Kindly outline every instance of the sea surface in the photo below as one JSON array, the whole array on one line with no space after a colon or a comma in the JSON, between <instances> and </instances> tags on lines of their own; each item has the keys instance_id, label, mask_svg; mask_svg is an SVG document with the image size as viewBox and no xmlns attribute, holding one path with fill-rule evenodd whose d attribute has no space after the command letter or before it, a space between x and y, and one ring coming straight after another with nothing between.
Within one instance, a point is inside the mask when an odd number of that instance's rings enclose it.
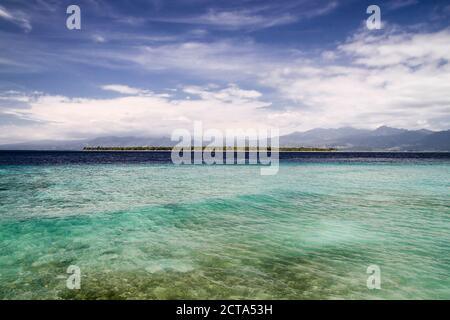
<instances>
[{"instance_id":1,"label":"sea surface","mask_svg":"<svg viewBox=\"0 0 450 320\"><path fill-rule=\"evenodd\" d=\"M450 299L450 153L282 153L279 174L272 176L260 176L260 166L248 165L172 165L169 152L1 152L0 157L0 299ZM72 264L81 269L81 290L70 290L66 287L67 269ZM381 290L367 288L367 267L377 265L381 271Z\"/></svg>"}]
</instances>

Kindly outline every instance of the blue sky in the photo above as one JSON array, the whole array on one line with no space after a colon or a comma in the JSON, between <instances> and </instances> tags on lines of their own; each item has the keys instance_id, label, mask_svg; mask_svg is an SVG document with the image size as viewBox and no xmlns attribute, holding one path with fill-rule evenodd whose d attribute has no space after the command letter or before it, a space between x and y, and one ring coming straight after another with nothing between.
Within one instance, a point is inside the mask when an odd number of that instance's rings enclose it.
<instances>
[{"instance_id":1,"label":"blue sky","mask_svg":"<svg viewBox=\"0 0 450 320\"><path fill-rule=\"evenodd\" d=\"M422 128L441 130L450 128L450 28L450 1L393 0L389 1L340 1L318 0L256 1L244 0L212 1L200 0L166 1L159 0L103 1L1 0L0 6L0 143L45 139L75 139L109 135L167 135L177 128L191 128L193 121L200 120L208 127L222 129L266 127L277 127L283 133L314 128L350 126L368 128L386 125L413 129ZM382 30L368 30L365 25L367 7L373 3L381 7ZM66 25L66 7L76 3L81 9L81 30L67 30Z\"/></svg>"}]
</instances>

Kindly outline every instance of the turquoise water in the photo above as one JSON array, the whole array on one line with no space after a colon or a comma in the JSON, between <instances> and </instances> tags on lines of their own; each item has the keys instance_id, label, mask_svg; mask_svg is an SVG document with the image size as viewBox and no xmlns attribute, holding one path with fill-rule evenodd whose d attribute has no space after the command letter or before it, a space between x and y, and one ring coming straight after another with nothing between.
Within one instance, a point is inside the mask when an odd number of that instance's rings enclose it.
<instances>
[{"instance_id":1,"label":"turquoise water","mask_svg":"<svg viewBox=\"0 0 450 320\"><path fill-rule=\"evenodd\" d=\"M11 166L0 166L0 299L140 299L360 299L450 299L450 163L356 163L284 163L277 176L260 176L259 168L250 166L175 166L168 164L126 164ZM66 289L66 270L69 265L80 266L82 274L80 291ZM381 267L381 290L368 290L366 268L373 263Z\"/></svg>"}]
</instances>

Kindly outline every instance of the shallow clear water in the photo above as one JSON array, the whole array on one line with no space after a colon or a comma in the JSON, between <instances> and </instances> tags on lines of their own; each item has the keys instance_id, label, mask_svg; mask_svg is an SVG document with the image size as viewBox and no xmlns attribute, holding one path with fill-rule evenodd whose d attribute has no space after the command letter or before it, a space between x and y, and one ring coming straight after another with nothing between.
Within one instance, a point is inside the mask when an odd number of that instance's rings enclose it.
<instances>
[{"instance_id":1,"label":"shallow clear water","mask_svg":"<svg viewBox=\"0 0 450 320\"><path fill-rule=\"evenodd\" d=\"M79 163L0 165L0 299L92 298L205 299L243 298L254 299L425 299L429 298L450 299L450 160L413 160L383 161L354 159L350 161L294 161L282 161L278 176L260 176L258 166L176 166L165 163ZM82 271L81 290L66 289L66 270L69 265L78 265ZM381 290L368 290L366 268L373 263L381 268Z\"/></svg>"}]
</instances>

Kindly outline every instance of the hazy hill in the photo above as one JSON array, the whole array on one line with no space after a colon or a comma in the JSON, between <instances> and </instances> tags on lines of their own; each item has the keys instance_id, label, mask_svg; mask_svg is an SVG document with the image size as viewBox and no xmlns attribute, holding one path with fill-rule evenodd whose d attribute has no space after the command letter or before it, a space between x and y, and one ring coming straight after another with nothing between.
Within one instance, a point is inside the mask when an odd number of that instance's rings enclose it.
<instances>
[{"instance_id":1,"label":"hazy hill","mask_svg":"<svg viewBox=\"0 0 450 320\"><path fill-rule=\"evenodd\" d=\"M419 151L450 151L450 131L435 132L427 130L411 130L392 128L383 126L374 130L361 130L349 128L333 129L314 129L309 131L293 133L280 138L280 145L285 146L300 146L333 147L345 150L364 150Z\"/></svg>"},{"instance_id":2,"label":"hazy hill","mask_svg":"<svg viewBox=\"0 0 450 320\"><path fill-rule=\"evenodd\" d=\"M423 129L421 130L412 130L400 129L383 126L374 130L358 129L347 127L335 129L323 129L319 128L303 132L295 132L291 134L280 137L280 146L285 147L304 147L337 148L341 150L364 150L368 151L372 150L399 151L450 151L450 131L435 132ZM172 146L177 143L171 141L169 137L123 137L110 136L91 139L72 141L38 141L18 144L0 145L0 149L5 150L82 150L83 147L93 147L97 146L108 147L156 146Z\"/></svg>"}]
</instances>

